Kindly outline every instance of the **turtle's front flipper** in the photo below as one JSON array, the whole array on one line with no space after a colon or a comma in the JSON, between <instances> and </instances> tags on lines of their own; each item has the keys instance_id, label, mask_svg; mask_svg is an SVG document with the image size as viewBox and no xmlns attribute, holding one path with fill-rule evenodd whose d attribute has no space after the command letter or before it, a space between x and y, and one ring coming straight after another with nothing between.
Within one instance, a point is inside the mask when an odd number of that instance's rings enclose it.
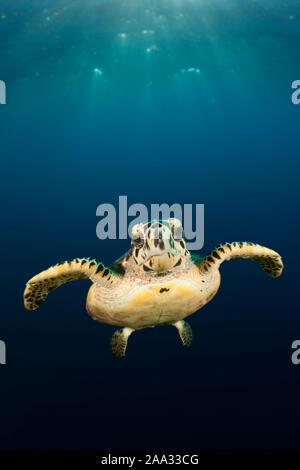
<instances>
[{"instance_id":1,"label":"turtle's front flipper","mask_svg":"<svg viewBox=\"0 0 300 470\"><path fill-rule=\"evenodd\" d=\"M111 339L111 345L112 351L115 356L120 357L124 356L126 351L127 346L128 338L130 335L134 330L130 328L126 327L127 328L120 329L116 331L113 335Z\"/></svg>"},{"instance_id":2,"label":"turtle's front flipper","mask_svg":"<svg viewBox=\"0 0 300 470\"><path fill-rule=\"evenodd\" d=\"M278 253L266 247L250 242L234 242L232 243L225 243L220 245L211 251L209 255L202 259L197 263L200 270L204 273L208 272L215 267L219 267L222 262L226 260L228 261L235 258L248 258L259 263L265 272L272 277L277 277L281 274L283 267L282 259Z\"/></svg>"},{"instance_id":3,"label":"turtle's front flipper","mask_svg":"<svg viewBox=\"0 0 300 470\"><path fill-rule=\"evenodd\" d=\"M182 320L173 324L177 329L178 331L183 344L186 346L190 346L192 344L193 338L193 334L191 326L186 321Z\"/></svg>"},{"instance_id":4,"label":"turtle's front flipper","mask_svg":"<svg viewBox=\"0 0 300 470\"><path fill-rule=\"evenodd\" d=\"M109 287L120 281L120 275L116 274L113 270L106 268L103 264L89 258L78 258L71 261L67 261L58 264L36 275L27 282L25 291L24 292L24 300L25 308L29 310L34 310L45 300L49 292L55 289L65 283L73 280L90 278L94 282L98 282Z\"/></svg>"}]
</instances>

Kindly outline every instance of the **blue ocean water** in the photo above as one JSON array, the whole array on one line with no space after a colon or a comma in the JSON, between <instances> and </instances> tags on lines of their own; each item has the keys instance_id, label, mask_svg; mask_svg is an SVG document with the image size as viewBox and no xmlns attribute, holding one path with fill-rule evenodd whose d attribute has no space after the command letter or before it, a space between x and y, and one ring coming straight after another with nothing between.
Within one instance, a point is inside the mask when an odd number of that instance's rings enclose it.
<instances>
[{"instance_id":1,"label":"blue ocean water","mask_svg":"<svg viewBox=\"0 0 300 470\"><path fill-rule=\"evenodd\" d=\"M300 338L298 297L299 181L299 139L300 107L291 103L291 83L300 78L300 6L297 0L184 0L88 0L0 1L0 79L7 83L7 104L0 107L2 283L0 337L7 345L7 364L0 367L0 448L204 448L299 448L299 368L291 363L291 341ZM189 318L195 337L192 348L183 348L173 327L146 329L131 336L125 360L114 359L108 346L114 327L93 322L84 309L89 281L67 284L51 294L39 310L30 313L23 308L22 294L27 279L56 262L88 255L109 264L127 250L129 240L99 240L96 236L96 207L103 202L117 204L119 195L128 195L128 203L205 203L205 242L201 255L223 241L251 240L277 250L282 256L286 267L280 279L269 279L256 263L237 259L221 266L222 283L218 295L206 307Z\"/></svg>"}]
</instances>

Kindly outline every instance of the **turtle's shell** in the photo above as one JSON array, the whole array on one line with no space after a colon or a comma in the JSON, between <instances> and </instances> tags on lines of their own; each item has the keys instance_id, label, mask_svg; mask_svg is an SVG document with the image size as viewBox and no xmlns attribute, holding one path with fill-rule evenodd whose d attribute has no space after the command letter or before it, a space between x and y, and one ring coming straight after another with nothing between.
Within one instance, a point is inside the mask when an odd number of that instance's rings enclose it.
<instances>
[{"instance_id":1,"label":"turtle's shell","mask_svg":"<svg viewBox=\"0 0 300 470\"><path fill-rule=\"evenodd\" d=\"M119 326L127 326L133 329L138 329L163 324L170 324L183 319L195 312L212 299L219 287L220 281L220 275L218 269L204 275L195 265L191 258L183 267L174 269L162 276L157 275L152 277L138 269L132 259L128 258L121 282L111 290L96 283L91 286L87 298L87 310L92 317L101 322ZM122 260L118 260L116 263L122 264Z\"/></svg>"}]
</instances>

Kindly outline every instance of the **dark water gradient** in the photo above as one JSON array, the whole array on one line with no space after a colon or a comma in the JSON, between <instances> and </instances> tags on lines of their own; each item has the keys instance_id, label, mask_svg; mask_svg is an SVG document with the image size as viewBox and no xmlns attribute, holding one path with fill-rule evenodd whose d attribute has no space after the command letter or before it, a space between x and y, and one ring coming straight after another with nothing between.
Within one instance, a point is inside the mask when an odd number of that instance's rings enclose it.
<instances>
[{"instance_id":1,"label":"dark water gradient","mask_svg":"<svg viewBox=\"0 0 300 470\"><path fill-rule=\"evenodd\" d=\"M300 107L291 105L291 82L300 78L300 9L298 1L149 1L60 1L12 2L2 0L0 8L0 78L7 82L8 104L0 107L2 281L0 336L7 344L7 365L0 368L0 448L299 448L299 367L292 365L290 344L300 338L298 294L299 236L299 137ZM144 330L132 335L125 360L118 360L111 355L108 342L115 328L93 322L84 310L88 281L67 284L51 294L37 312L25 312L22 301L23 284L34 274L56 262L89 255L108 264L128 248L127 241L99 241L96 237L96 207L103 202L117 203L118 195L127 195L130 203L205 203L205 253L221 241L248 240L267 245L281 253L286 267L281 279L269 279L255 263L239 259L222 265L222 286L213 302L190 318L196 339L190 350L181 346L175 328L165 327ZM200 73L181 71L199 67Z\"/></svg>"}]
</instances>

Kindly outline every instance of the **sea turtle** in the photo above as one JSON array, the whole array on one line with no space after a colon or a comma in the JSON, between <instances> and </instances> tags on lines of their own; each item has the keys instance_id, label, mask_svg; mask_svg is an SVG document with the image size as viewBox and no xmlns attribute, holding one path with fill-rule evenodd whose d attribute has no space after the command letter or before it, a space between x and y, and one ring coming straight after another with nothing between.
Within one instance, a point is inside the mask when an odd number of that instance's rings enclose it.
<instances>
[{"instance_id":1,"label":"sea turtle","mask_svg":"<svg viewBox=\"0 0 300 470\"><path fill-rule=\"evenodd\" d=\"M219 267L222 262L234 258L249 258L260 263L264 271L272 277L277 277L281 274L283 266L280 255L271 249L249 242L237 242L220 244L204 258L187 251L181 224L178 219L171 218L167 220L158 220L136 224L132 231L131 249L123 256L109 267L90 258L78 258L55 265L33 277L27 284L24 294L25 307L30 310L36 309L45 299L48 293L64 283L72 280L89 278L93 283L88 292L86 308L92 318L100 322L122 327L113 334L111 342L112 351L118 357L125 355L128 338L133 331L158 325L174 325L177 329L184 345L191 345L193 336L191 327L184 319L201 308L213 298L218 290L220 283Z\"/></svg>"}]
</instances>

